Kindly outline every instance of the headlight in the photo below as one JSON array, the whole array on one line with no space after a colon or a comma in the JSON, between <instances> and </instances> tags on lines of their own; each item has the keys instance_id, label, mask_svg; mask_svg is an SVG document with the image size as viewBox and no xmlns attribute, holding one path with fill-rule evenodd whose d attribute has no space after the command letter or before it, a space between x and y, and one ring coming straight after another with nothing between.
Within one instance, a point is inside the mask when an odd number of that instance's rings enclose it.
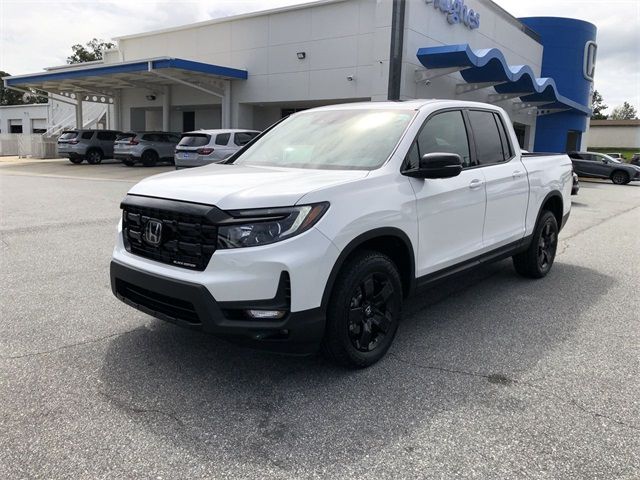
<instances>
[{"instance_id":1,"label":"headlight","mask_svg":"<svg viewBox=\"0 0 640 480\"><path fill-rule=\"evenodd\" d=\"M309 229L319 220L329 207L329 202L315 204L290 207L233 211L229 212L233 218L222 221L219 225L217 247L219 249L227 249L265 245L286 239L304 232Z\"/></svg>"}]
</instances>

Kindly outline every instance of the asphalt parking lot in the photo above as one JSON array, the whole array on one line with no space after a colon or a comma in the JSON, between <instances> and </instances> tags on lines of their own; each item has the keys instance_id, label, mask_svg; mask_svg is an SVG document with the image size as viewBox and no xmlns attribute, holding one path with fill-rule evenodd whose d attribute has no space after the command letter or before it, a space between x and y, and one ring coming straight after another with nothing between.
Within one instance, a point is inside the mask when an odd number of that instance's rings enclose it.
<instances>
[{"instance_id":1,"label":"asphalt parking lot","mask_svg":"<svg viewBox=\"0 0 640 480\"><path fill-rule=\"evenodd\" d=\"M404 321L387 358L365 371L345 371L317 358L293 358L254 352L153 319L122 304L110 294L108 267L121 198L137 179L170 167L129 168L116 164L74 166L66 162L35 162L20 164L0 164L0 327L0 478L288 478L499 478L638 478L640 468L640 185L617 186L603 182L584 182L561 240L555 266L548 278L534 282L516 276L508 260L419 293L406 304Z\"/></svg>"}]
</instances>

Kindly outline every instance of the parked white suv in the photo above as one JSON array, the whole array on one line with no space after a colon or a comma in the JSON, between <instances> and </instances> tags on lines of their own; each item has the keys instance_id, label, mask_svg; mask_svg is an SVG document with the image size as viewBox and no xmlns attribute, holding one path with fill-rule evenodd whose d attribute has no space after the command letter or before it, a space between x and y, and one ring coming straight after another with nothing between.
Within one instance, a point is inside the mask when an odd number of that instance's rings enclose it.
<instances>
[{"instance_id":1,"label":"parked white suv","mask_svg":"<svg viewBox=\"0 0 640 480\"><path fill-rule=\"evenodd\" d=\"M531 278L545 277L554 262L559 232L570 214L572 179L571 160L565 155L522 155L506 112L495 106L470 102L432 100L351 104L319 108L296 113L268 130L224 165L212 165L199 169L167 173L151 177L135 185L122 202L123 215L111 264L111 283L114 294L126 303L146 313L177 324L237 339L265 348L298 353L312 353L320 347L333 359L349 366L364 367L380 359L389 348L398 328L403 300L416 288L479 264L512 256L516 271Z\"/></svg>"},{"instance_id":2,"label":"parked white suv","mask_svg":"<svg viewBox=\"0 0 640 480\"><path fill-rule=\"evenodd\" d=\"M231 129L229 130L201 130L192 132L184 133L175 150L175 161L176 169L201 166L213 163L219 163L231 156L256 137L261 132L250 130Z\"/></svg>"}]
</instances>

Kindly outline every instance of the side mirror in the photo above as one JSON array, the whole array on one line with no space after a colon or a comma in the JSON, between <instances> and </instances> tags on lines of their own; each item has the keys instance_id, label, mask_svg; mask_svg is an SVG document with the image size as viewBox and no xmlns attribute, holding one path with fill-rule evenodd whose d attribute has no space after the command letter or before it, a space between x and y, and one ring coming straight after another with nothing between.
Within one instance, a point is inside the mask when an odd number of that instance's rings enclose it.
<instances>
[{"instance_id":1,"label":"side mirror","mask_svg":"<svg viewBox=\"0 0 640 480\"><path fill-rule=\"evenodd\" d=\"M409 170L404 171L402 174L416 178L432 179L443 178L449 178L457 176L462 172L462 160L459 154L435 152L426 154L420 159L419 167Z\"/></svg>"}]
</instances>

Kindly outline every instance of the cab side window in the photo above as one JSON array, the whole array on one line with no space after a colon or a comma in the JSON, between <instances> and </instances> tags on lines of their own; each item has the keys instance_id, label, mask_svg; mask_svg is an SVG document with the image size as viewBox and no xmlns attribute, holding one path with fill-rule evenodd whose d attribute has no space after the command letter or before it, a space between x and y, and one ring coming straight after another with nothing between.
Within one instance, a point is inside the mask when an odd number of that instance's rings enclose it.
<instances>
[{"instance_id":1,"label":"cab side window","mask_svg":"<svg viewBox=\"0 0 640 480\"><path fill-rule=\"evenodd\" d=\"M468 137L462 113L461 111L449 111L436 114L430 118L422 128L410 150L407 156L407 168L417 168L421 157L428 153L454 153L459 155L462 160L463 167L469 167L471 162Z\"/></svg>"},{"instance_id":2,"label":"cab side window","mask_svg":"<svg viewBox=\"0 0 640 480\"><path fill-rule=\"evenodd\" d=\"M504 149L502 136L499 129L496 117L493 112L476 110L470 110L468 113L475 140L477 160L479 165L488 165L503 162L511 156L507 156L509 151ZM506 133L504 139L506 142Z\"/></svg>"}]
</instances>

